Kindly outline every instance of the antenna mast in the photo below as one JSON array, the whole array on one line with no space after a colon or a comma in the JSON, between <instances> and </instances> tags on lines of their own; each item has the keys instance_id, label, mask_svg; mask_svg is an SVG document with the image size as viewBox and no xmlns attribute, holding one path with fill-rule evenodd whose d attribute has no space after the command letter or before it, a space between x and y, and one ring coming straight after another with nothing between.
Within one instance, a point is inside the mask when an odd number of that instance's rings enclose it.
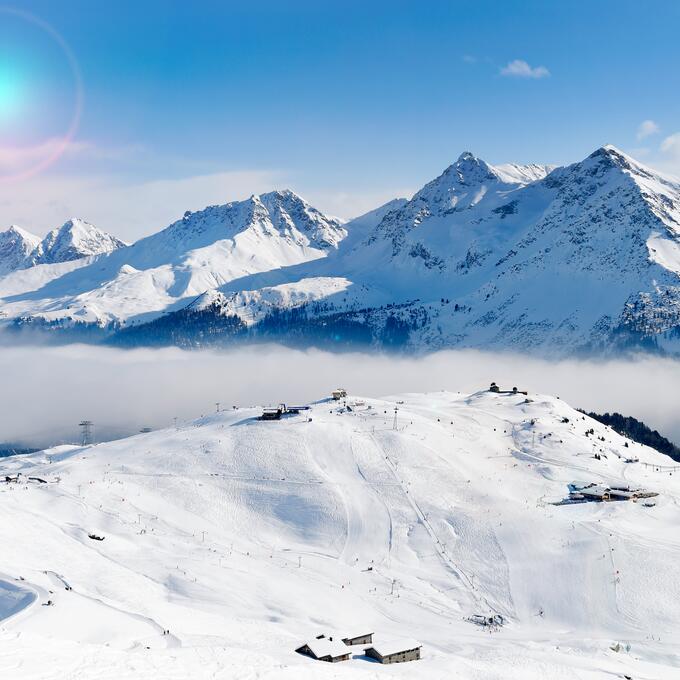
<instances>
[{"instance_id":1,"label":"antenna mast","mask_svg":"<svg viewBox=\"0 0 680 680\"><path fill-rule=\"evenodd\" d=\"M84 420L79 423L79 427L81 428L81 445L84 446L92 444L93 440L93 422L89 420Z\"/></svg>"}]
</instances>

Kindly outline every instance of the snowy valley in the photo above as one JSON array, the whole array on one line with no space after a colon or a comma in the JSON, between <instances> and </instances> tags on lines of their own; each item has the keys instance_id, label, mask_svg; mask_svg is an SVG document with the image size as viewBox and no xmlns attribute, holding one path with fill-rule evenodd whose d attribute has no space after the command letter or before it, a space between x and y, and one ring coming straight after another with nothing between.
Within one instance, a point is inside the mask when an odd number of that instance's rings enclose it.
<instances>
[{"instance_id":1,"label":"snowy valley","mask_svg":"<svg viewBox=\"0 0 680 680\"><path fill-rule=\"evenodd\" d=\"M680 619L677 570L680 511L680 470L668 457L626 439L552 396L483 390L470 395L451 392L399 395L383 399L326 398L272 421L259 420L263 408L237 407L111 443L60 447L3 460L0 487L0 534L5 547L0 587L0 669L3 677L38 678L375 678L655 678L677 678ZM383 641L414 637L422 647L422 659L383 668L353 646L348 660L329 665L294 652L319 634L344 636L368 631ZM578 488L647 490L659 495L648 497L579 500ZM475 616L493 617L503 625L478 626Z\"/></svg>"}]
</instances>

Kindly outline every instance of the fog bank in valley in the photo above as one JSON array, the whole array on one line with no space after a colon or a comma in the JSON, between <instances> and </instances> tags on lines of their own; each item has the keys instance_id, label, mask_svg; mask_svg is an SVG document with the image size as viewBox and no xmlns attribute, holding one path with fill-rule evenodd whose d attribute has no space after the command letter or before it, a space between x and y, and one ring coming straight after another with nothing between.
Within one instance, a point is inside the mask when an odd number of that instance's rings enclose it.
<instances>
[{"instance_id":1,"label":"fog bank in valley","mask_svg":"<svg viewBox=\"0 0 680 680\"><path fill-rule=\"evenodd\" d=\"M91 419L100 438L132 433L143 427L157 428L214 411L218 401L222 407L302 402L324 398L336 386L346 387L351 394L376 397L401 393L444 390L470 392L484 389L493 380L504 386L557 395L572 405L599 412L616 411L639 418L676 442L680 442L679 406L680 362L669 359L651 358L623 361L545 361L524 356L473 351L445 351L418 358L365 354L332 354L316 350L302 351L263 346L221 352L143 349L128 351L76 345L63 347L0 348L0 441L36 445L78 440L78 421Z\"/></svg>"}]
</instances>

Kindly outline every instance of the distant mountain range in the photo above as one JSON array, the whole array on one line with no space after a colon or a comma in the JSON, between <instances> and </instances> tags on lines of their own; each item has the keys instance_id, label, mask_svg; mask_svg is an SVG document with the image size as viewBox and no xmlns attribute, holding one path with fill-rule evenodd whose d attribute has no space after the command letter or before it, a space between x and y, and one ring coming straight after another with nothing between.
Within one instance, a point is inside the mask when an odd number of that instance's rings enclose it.
<instances>
[{"instance_id":1,"label":"distant mountain range","mask_svg":"<svg viewBox=\"0 0 680 680\"><path fill-rule=\"evenodd\" d=\"M62 226L51 231L42 239L14 225L7 230L0 233L0 275L41 264L52 264L61 263L110 252L128 244L80 219L71 219Z\"/></svg>"},{"instance_id":2,"label":"distant mountain range","mask_svg":"<svg viewBox=\"0 0 680 680\"><path fill-rule=\"evenodd\" d=\"M421 352L456 346L536 352L545 355L608 354L639 350L675 354L680 351L680 183L640 164L610 145L569 166L514 165L492 166L468 152L409 199L397 199L347 223L324 215L291 191L277 191L191 213L156 234L129 245L80 220L72 220L41 240L16 227L0 233L0 327L21 341L36 333L59 341L84 340L128 345L166 345L197 346L269 340L302 346L316 345L331 349L369 347Z\"/></svg>"}]
</instances>

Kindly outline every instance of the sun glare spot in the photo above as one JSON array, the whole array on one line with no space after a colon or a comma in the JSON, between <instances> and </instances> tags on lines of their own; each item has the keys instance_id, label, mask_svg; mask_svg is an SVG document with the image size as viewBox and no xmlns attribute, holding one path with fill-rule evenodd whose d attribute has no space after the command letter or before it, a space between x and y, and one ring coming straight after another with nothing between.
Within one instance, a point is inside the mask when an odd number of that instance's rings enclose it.
<instances>
[{"instance_id":1,"label":"sun glare spot","mask_svg":"<svg viewBox=\"0 0 680 680\"><path fill-rule=\"evenodd\" d=\"M20 109L24 99L24 95L21 78L18 75L9 65L0 60L0 118L5 119L17 113Z\"/></svg>"},{"instance_id":2,"label":"sun glare spot","mask_svg":"<svg viewBox=\"0 0 680 680\"><path fill-rule=\"evenodd\" d=\"M78 127L82 105L82 86L79 67L70 47L51 26L39 18L18 10L0 7L0 43L3 47L0 51L0 181L26 179L46 169L61 157L71 143Z\"/></svg>"}]
</instances>

